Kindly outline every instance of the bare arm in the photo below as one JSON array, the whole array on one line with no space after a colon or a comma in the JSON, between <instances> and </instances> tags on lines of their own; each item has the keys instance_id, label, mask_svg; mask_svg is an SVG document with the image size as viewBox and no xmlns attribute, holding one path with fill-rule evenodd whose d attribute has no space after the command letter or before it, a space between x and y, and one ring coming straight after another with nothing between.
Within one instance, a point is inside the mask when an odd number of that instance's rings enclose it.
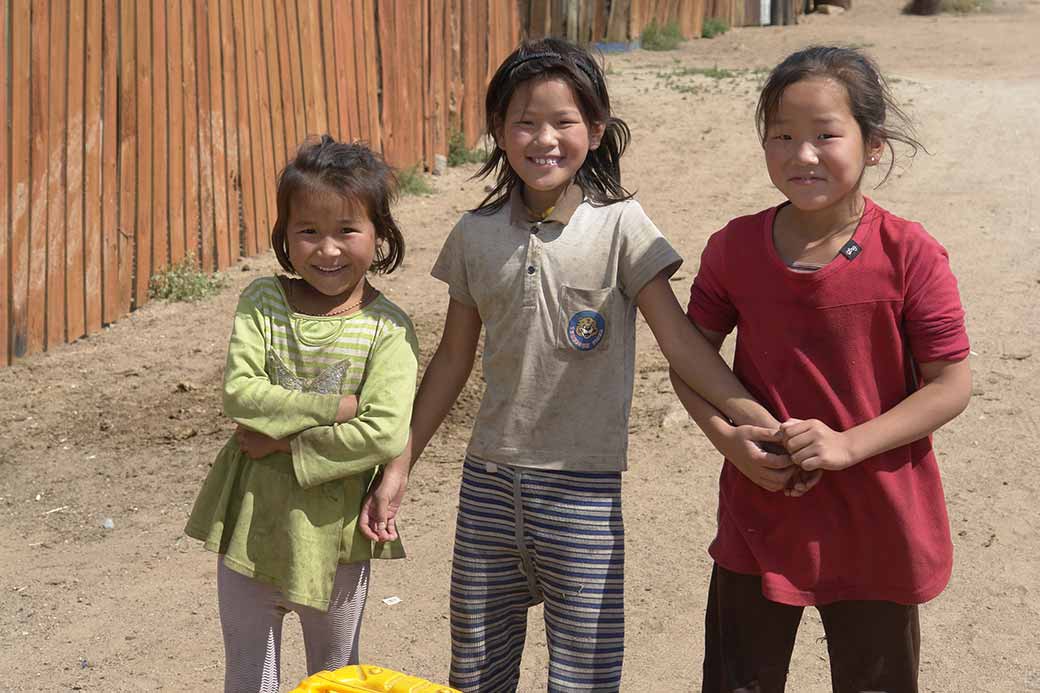
<instances>
[{"instance_id":1,"label":"bare arm","mask_svg":"<svg viewBox=\"0 0 1040 693\"><path fill-rule=\"evenodd\" d=\"M957 416L966 408L971 394L971 372L967 360L957 361L937 361L920 364L924 385L890 410L875 418L843 432L834 431L818 420L790 420L781 426L787 448L793 460L804 469L841 470L852 466L864 460L928 436L943 425Z\"/></svg>"},{"instance_id":2,"label":"bare arm","mask_svg":"<svg viewBox=\"0 0 1040 693\"><path fill-rule=\"evenodd\" d=\"M666 276L663 272L649 282L637 295L637 303L671 367L694 392L738 424L750 424L770 428L778 425L774 417L749 394L718 353L718 347L711 344L690 322L679 305Z\"/></svg>"},{"instance_id":3,"label":"bare arm","mask_svg":"<svg viewBox=\"0 0 1040 693\"><path fill-rule=\"evenodd\" d=\"M759 443L778 443L777 423L764 427L747 425L734 427L720 412L691 389L679 376L675 370L671 368L670 375L673 388L684 407L714 447L737 467L743 474L760 487L773 492L788 488L798 470L787 455L768 452L760 447ZM695 327L717 354L725 338L723 333L703 329ZM798 495L807 490L799 488Z\"/></svg>"},{"instance_id":4,"label":"bare arm","mask_svg":"<svg viewBox=\"0 0 1040 693\"><path fill-rule=\"evenodd\" d=\"M398 539L395 519L403 499L410 470L450 410L469 377L474 363L477 345L482 327L482 321L476 308L451 299L439 345L425 371L415 400L411 425L411 435L404 451L384 467L363 503L359 520L361 533L372 541L384 542Z\"/></svg>"}]
</instances>

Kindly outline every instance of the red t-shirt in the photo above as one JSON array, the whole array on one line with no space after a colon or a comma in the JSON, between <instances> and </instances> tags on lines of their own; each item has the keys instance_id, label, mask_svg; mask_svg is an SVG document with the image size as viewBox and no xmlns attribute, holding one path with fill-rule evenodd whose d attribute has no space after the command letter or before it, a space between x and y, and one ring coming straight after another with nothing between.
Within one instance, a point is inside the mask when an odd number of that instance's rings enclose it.
<instances>
[{"instance_id":1,"label":"red t-shirt","mask_svg":"<svg viewBox=\"0 0 1040 693\"><path fill-rule=\"evenodd\" d=\"M969 351L962 306L945 249L918 224L891 215L868 199L853 239L862 250L851 260L841 255L814 273L795 272L783 264L772 243L772 225L778 207L734 220L708 240L691 293L688 316L702 328L727 333L737 326L734 371L751 393L780 420L816 418L840 432L877 417L903 400L921 379L915 363L966 358ZM813 605L845 600L882 600L910 604L926 602L944 589L952 569L952 545L938 467L929 437L869 459L840 472L826 472L817 486L800 499L764 491L726 461L720 477L718 533L709 550L718 564L734 572L761 575L764 595L771 600L792 605Z\"/></svg>"}]
</instances>

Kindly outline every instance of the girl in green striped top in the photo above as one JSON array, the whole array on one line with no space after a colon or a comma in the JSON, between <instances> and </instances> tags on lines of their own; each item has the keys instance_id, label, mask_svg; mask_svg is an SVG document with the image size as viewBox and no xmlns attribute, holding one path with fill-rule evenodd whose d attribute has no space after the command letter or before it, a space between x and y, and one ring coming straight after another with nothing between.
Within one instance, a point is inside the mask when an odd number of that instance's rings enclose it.
<instances>
[{"instance_id":1,"label":"girl in green striped top","mask_svg":"<svg viewBox=\"0 0 1040 693\"><path fill-rule=\"evenodd\" d=\"M357 520L362 500L378 466L398 455L406 444L417 373L417 345L413 327L406 314L366 281L367 272L388 273L399 267L405 243L389 209L397 190L392 169L363 145L341 144L326 136L304 145L280 176L272 243L282 267L293 276L261 277L244 290L237 307L226 363L223 400L225 413L239 424L236 433L221 450L204 483L185 530L218 554L218 594L226 657L225 690L277 691L281 621L286 611L297 611L303 627L309 673L358 663L358 633L367 591L370 559L403 557L400 542L373 544L359 532Z\"/></svg>"}]
</instances>

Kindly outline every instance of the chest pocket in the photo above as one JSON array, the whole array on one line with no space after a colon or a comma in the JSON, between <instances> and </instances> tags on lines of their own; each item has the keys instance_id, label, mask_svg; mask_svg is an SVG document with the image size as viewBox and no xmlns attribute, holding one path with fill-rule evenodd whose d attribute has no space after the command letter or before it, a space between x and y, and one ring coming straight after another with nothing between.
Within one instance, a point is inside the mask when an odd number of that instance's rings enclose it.
<instances>
[{"instance_id":1,"label":"chest pocket","mask_svg":"<svg viewBox=\"0 0 1040 693\"><path fill-rule=\"evenodd\" d=\"M600 353L609 351L613 338L613 333L619 326L616 316L616 307L619 301L617 289L611 287L600 289L580 289L562 285L560 295L560 313L557 320L557 348L571 352L588 353Z\"/></svg>"}]
</instances>

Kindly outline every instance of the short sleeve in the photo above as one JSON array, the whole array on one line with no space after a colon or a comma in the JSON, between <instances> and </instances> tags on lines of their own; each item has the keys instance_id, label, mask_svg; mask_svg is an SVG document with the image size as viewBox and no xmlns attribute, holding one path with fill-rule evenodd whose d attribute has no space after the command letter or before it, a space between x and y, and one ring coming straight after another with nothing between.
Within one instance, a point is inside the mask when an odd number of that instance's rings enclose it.
<instances>
[{"instance_id":1,"label":"short sleeve","mask_svg":"<svg viewBox=\"0 0 1040 693\"><path fill-rule=\"evenodd\" d=\"M472 296L469 286L469 280L466 263L465 242L465 235L466 217L464 216L455 226L449 234L431 271L433 277L446 283L449 288L449 296L469 306L475 306L476 302Z\"/></svg>"},{"instance_id":2,"label":"short sleeve","mask_svg":"<svg viewBox=\"0 0 1040 693\"><path fill-rule=\"evenodd\" d=\"M664 270L669 277L679 268L683 260L646 214L639 203L633 200L623 203L625 207L621 212L619 222L619 230L622 240L618 262L619 283L622 291L626 296L633 300L648 283Z\"/></svg>"},{"instance_id":3,"label":"short sleeve","mask_svg":"<svg viewBox=\"0 0 1040 693\"><path fill-rule=\"evenodd\" d=\"M687 310L688 317L699 326L705 329L727 334L735 327L738 315L726 287L725 280L727 276L725 257L725 228L710 237L702 254L699 268L691 288L691 295Z\"/></svg>"},{"instance_id":4,"label":"short sleeve","mask_svg":"<svg viewBox=\"0 0 1040 693\"><path fill-rule=\"evenodd\" d=\"M912 355L918 362L955 361L967 358L970 348L964 322L964 313L955 277L950 267L948 254L941 244L921 230L919 240L913 244L907 257L906 276L906 291L904 299L904 324Z\"/></svg>"}]
</instances>

